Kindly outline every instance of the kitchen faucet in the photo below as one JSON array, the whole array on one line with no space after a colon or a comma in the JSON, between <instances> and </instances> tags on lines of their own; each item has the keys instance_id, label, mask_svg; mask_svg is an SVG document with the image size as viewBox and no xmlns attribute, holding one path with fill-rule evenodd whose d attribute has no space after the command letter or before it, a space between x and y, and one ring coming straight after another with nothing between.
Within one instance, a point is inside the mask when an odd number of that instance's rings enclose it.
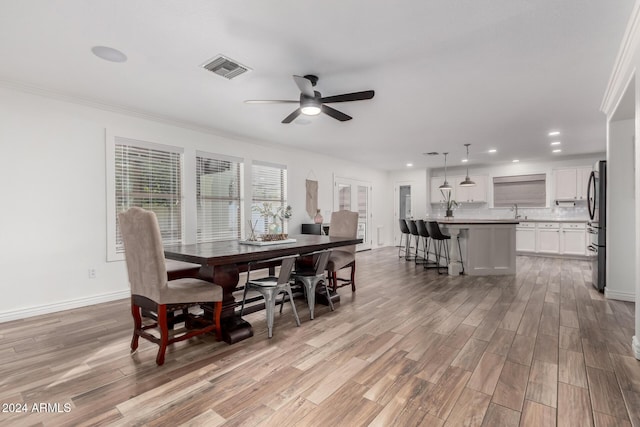
<instances>
[{"instance_id":1,"label":"kitchen faucet","mask_svg":"<svg viewBox=\"0 0 640 427\"><path fill-rule=\"evenodd\" d=\"M515 212L514 218L517 219L519 219L521 217L518 213L518 206L517 204L513 204L512 210L516 211Z\"/></svg>"}]
</instances>

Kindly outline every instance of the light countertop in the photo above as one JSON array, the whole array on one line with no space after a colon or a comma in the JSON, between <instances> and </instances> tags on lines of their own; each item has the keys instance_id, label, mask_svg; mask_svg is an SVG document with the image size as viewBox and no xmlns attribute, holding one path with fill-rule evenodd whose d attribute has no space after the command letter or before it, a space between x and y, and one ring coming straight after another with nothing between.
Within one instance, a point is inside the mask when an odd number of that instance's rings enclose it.
<instances>
[{"instance_id":1,"label":"light countertop","mask_svg":"<svg viewBox=\"0 0 640 427\"><path fill-rule=\"evenodd\" d=\"M522 220L510 219L491 219L469 218L466 219L462 218L454 218L452 219L437 219L436 221L440 224L444 225L451 224L453 225L458 224L464 224L466 225L471 224L475 225L488 224L502 224L507 225L511 224L513 225L518 224Z\"/></svg>"}]
</instances>

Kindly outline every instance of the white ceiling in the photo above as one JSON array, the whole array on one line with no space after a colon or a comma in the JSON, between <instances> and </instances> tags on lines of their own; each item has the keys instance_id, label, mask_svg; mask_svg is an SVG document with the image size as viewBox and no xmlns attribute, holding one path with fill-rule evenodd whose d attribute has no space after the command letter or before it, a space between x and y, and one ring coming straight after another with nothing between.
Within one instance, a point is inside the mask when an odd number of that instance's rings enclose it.
<instances>
[{"instance_id":1,"label":"white ceiling","mask_svg":"<svg viewBox=\"0 0 640 427\"><path fill-rule=\"evenodd\" d=\"M308 1L119 0L101 1L71 0L1 0L0 5L0 79L6 84L28 85L71 96L210 128L222 133L336 155L387 170L403 169L408 161L417 167L442 165L442 156L428 158L421 153L450 151L450 165L458 164L464 156L464 143L471 143L470 165L551 158L549 130L561 130L562 156L605 151L605 119L599 108L634 0L438 0L338 0ZM300 94L290 75L317 74L321 79L316 87L324 96L371 89L377 91L374 100L331 105L355 118L341 123L327 116L303 117L288 125L280 123L296 105L244 105L245 99L297 99ZM225 54L254 70L230 81L199 67L217 54ZM129 56L126 63L109 63L92 55L91 46L112 46ZM497 154L486 154L489 148L498 148Z\"/></svg>"}]
</instances>

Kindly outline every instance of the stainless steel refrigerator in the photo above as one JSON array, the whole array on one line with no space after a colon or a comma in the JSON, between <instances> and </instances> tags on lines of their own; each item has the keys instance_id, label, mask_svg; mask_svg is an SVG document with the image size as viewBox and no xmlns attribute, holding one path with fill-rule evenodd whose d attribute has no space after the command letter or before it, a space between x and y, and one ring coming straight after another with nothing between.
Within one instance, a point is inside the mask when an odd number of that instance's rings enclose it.
<instances>
[{"instance_id":1,"label":"stainless steel refrigerator","mask_svg":"<svg viewBox=\"0 0 640 427\"><path fill-rule=\"evenodd\" d=\"M590 219L587 229L590 238L589 239L588 251L593 255L592 260L592 284L602 293L606 285L606 172L607 166L606 161L599 161L595 163L593 170L590 175L588 186L587 200Z\"/></svg>"}]
</instances>

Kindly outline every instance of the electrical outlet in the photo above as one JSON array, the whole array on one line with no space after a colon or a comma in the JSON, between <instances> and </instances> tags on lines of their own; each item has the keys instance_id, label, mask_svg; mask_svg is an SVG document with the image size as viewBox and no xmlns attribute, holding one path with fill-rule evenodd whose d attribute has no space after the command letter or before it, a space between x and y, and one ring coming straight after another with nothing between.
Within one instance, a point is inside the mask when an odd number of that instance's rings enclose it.
<instances>
[{"instance_id":1,"label":"electrical outlet","mask_svg":"<svg viewBox=\"0 0 640 427\"><path fill-rule=\"evenodd\" d=\"M88 271L88 277L91 279L95 279L96 277L96 270L94 268L90 268Z\"/></svg>"}]
</instances>

